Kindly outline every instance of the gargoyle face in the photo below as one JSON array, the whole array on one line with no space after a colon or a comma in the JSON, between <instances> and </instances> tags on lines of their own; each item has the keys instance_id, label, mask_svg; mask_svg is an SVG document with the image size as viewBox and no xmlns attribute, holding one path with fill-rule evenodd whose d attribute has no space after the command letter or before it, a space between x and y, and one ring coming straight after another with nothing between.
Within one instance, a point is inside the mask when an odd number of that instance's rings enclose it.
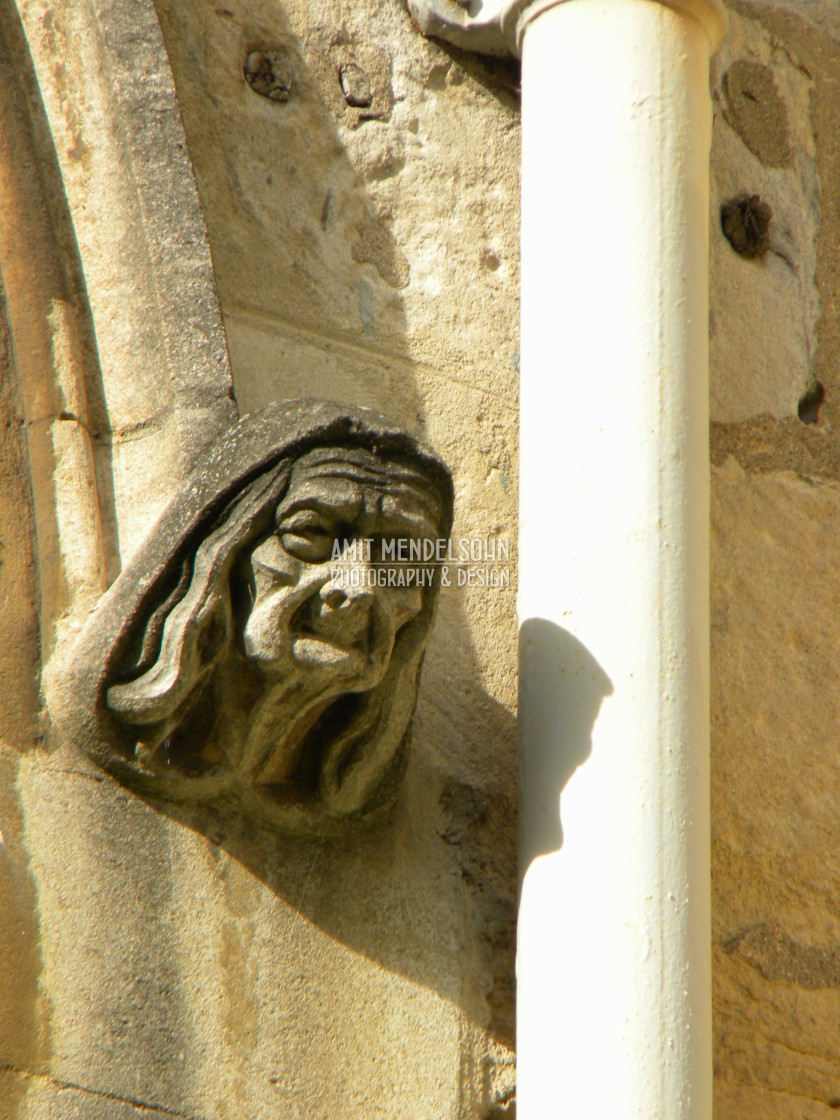
<instances>
[{"instance_id":1,"label":"gargoyle face","mask_svg":"<svg viewBox=\"0 0 840 1120\"><path fill-rule=\"evenodd\" d=\"M384 677L398 631L422 609L422 589L415 572L410 581L399 578L398 543L435 538L434 512L420 476L404 468L398 471L366 451L341 452L341 457L324 449L305 455L293 468L287 493L276 512L276 530L253 549L248 559L248 577L252 606L241 638L246 658L259 663L268 676L281 677L305 673L320 681L324 690L362 691L375 687Z\"/></svg>"},{"instance_id":2,"label":"gargoyle face","mask_svg":"<svg viewBox=\"0 0 840 1120\"><path fill-rule=\"evenodd\" d=\"M151 795L182 801L218 801L266 824L288 830L330 834L348 817L367 818L392 797L405 753L425 645L433 620L439 580L426 541L448 537L452 516L452 486L447 470L433 452L380 416L333 402L291 402L270 406L239 421L196 470L99 604L80 636L56 706L67 737L127 783Z\"/></svg>"}]
</instances>

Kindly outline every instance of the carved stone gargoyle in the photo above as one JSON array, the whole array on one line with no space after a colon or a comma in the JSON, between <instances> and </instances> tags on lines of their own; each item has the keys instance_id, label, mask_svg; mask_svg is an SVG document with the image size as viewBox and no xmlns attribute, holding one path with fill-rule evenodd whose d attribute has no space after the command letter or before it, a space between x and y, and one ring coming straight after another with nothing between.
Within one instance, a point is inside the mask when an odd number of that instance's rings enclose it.
<instances>
[{"instance_id":1,"label":"carved stone gargoyle","mask_svg":"<svg viewBox=\"0 0 840 1120\"><path fill-rule=\"evenodd\" d=\"M127 785L160 799L230 803L265 826L324 835L374 812L392 799L404 763L425 644L432 625L441 574L433 563L411 577L389 542L448 538L454 497L449 471L434 453L390 422L366 410L329 402L293 402L269 406L240 420L172 501L133 558L97 605L75 643L54 700L56 721L72 741Z\"/></svg>"}]
</instances>

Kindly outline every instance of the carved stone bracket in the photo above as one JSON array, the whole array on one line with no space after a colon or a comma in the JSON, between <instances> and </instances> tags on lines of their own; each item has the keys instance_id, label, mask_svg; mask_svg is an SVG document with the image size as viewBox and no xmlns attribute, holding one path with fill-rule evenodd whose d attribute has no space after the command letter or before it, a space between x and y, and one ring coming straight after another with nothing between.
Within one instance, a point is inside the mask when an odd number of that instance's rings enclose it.
<instances>
[{"instance_id":1,"label":"carved stone bracket","mask_svg":"<svg viewBox=\"0 0 840 1120\"><path fill-rule=\"evenodd\" d=\"M433 621L440 574L432 561L417 562L423 541L449 537L453 500L450 474L436 454L375 413L329 402L294 402L270 406L243 419L224 437L175 498L92 614L74 646L53 699L54 716L69 739L128 785L163 799L227 802L261 823L293 831L330 833L344 821L366 817L392 799L404 759L425 644Z\"/></svg>"},{"instance_id":2,"label":"carved stone bracket","mask_svg":"<svg viewBox=\"0 0 840 1120\"><path fill-rule=\"evenodd\" d=\"M424 35L443 39L461 48L488 55L521 55L522 37L526 24L544 11L559 4L564 0L408 0L408 7L412 17Z\"/></svg>"},{"instance_id":3,"label":"carved stone bracket","mask_svg":"<svg viewBox=\"0 0 840 1120\"><path fill-rule=\"evenodd\" d=\"M520 58L525 27L544 12L569 0L408 0L408 7L412 17L424 35L442 39L464 49L487 55L513 55ZM664 5L693 15L706 27L715 45L721 40L725 26L725 14L721 0L658 0Z\"/></svg>"}]
</instances>

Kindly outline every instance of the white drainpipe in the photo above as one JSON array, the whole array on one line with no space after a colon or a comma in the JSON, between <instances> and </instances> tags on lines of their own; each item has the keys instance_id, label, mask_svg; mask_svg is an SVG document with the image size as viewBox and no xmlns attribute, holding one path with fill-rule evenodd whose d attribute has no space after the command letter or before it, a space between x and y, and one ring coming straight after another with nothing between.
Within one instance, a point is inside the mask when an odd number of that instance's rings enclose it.
<instances>
[{"instance_id":1,"label":"white drainpipe","mask_svg":"<svg viewBox=\"0 0 840 1120\"><path fill-rule=\"evenodd\" d=\"M515 4L410 0L422 30L483 51L522 50L522 290L519 605L520 622L521 888L518 941L518 1120L709 1120L711 1113L711 1012L708 723L708 165L711 117L707 67L726 25L720 0L545 0Z\"/></svg>"}]
</instances>

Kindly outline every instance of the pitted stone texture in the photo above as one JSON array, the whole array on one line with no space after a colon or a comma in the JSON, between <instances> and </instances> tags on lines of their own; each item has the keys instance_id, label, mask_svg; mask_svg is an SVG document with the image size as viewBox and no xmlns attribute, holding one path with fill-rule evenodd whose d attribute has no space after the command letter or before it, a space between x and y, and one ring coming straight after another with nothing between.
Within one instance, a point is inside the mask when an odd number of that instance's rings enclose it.
<instances>
[{"instance_id":1,"label":"pitted stone texture","mask_svg":"<svg viewBox=\"0 0 840 1120\"><path fill-rule=\"evenodd\" d=\"M765 167L788 167L794 162L789 133L789 118L786 105L778 89L772 68L753 60L735 59L726 70L723 80L723 116L742 140Z\"/></svg>"},{"instance_id":2,"label":"pitted stone texture","mask_svg":"<svg viewBox=\"0 0 840 1120\"><path fill-rule=\"evenodd\" d=\"M710 323L711 419L728 423L767 413L779 419L797 415L798 402L812 378L820 303L816 285L819 185L809 99L814 85L810 74L758 24L732 12L728 37L713 62L712 82L714 110L710 226ZM769 228L769 251L753 260L738 255L723 235L720 208L732 200L756 194L774 212Z\"/></svg>"},{"instance_id":3,"label":"pitted stone texture","mask_svg":"<svg viewBox=\"0 0 840 1120\"><path fill-rule=\"evenodd\" d=\"M742 8L745 15L751 14L760 17L769 13L794 16L796 21L808 26L822 36L840 41L840 10L832 0L791 0L746 0L745 4L740 0L734 0L733 7Z\"/></svg>"},{"instance_id":4,"label":"pitted stone texture","mask_svg":"<svg viewBox=\"0 0 840 1120\"><path fill-rule=\"evenodd\" d=\"M110 1093L99 1093L83 1087L64 1084L45 1075L35 1075L25 1072L8 1071L0 1073L0 1120L14 1120L23 1114L29 1120L168 1120L176 1117L180 1120L199 1120L194 1116L158 1110L141 1101L123 1100Z\"/></svg>"},{"instance_id":5,"label":"pitted stone texture","mask_svg":"<svg viewBox=\"0 0 840 1120\"><path fill-rule=\"evenodd\" d=\"M712 760L716 1116L726 1120L828 1118L840 1096L840 944L837 785L837 728L840 724L840 694L834 684L840 674L838 570L840 566L840 484L814 482L788 474L748 475L731 459L713 474L712 549Z\"/></svg>"},{"instance_id":6,"label":"pitted stone texture","mask_svg":"<svg viewBox=\"0 0 840 1120\"><path fill-rule=\"evenodd\" d=\"M514 65L453 55L418 35L400 4L254 3L238 0L211 8L159 1L159 7L207 222L242 412L294 393L302 376L309 379L306 395L336 398L329 371L288 361L285 337L305 335L322 350L359 349L381 359L425 363L445 378L437 394L451 394L446 382L462 381L514 401L517 395L519 126ZM298 92L282 105L254 95L242 78L243 60L256 49L285 51L295 66ZM395 415L394 401L407 408L420 403L412 378L407 372L353 400ZM370 77L373 99L369 111L347 104L340 81L341 67L354 62ZM258 399L247 354L256 346L262 356ZM360 123L360 113L377 116Z\"/></svg>"},{"instance_id":7,"label":"pitted stone texture","mask_svg":"<svg viewBox=\"0 0 840 1120\"><path fill-rule=\"evenodd\" d=\"M18 780L23 822L18 840L29 853L29 870L37 892L43 965L38 984L47 1008L47 1045L38 1057L0 1054L0 1062L26 1074L26 1107L1 1120L41 1120L60 1091L95 1117L101 1100L112 1099L112 1116L132 1115L127 1102L194 1120L246 1115L252 1120L273 1120L279 1115L354 1120L381 1112L391 1118L484 1117L491 1102L489 1078L510 1093L510 1061L504 1046L486 1041L487 1008L470 996L476 959L463 913L463 880L448 869L455 818L479 870L492 842L481 816L496 812L493 801L439 804L439 777L424 759L412 756L402 808L389 825L359 836L352 846L290 841L279 848L274 837L250 827L237 830L221 822L212 836L201 830L199 818L169 819L68 753L25 761ZM509 915L497 905L495 924L489 923L490 898L478 900L488 937L509 926ZM78 1100L61 1086L84 1088Z\"/></svg>"}]
</instances>

